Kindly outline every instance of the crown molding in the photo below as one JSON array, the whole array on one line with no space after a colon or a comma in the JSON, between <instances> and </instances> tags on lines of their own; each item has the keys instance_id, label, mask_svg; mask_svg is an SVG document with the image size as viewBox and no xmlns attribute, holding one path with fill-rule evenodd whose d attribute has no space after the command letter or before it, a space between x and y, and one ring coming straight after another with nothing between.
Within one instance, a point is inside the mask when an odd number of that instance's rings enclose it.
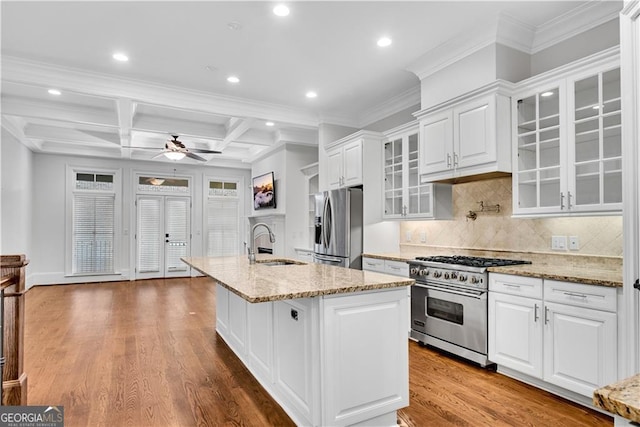
<instances>
[{"instance_id":1,"label":"crown molding","mask_svg":"<svg viewBox=\"0 0 640 427\"><path fill-rule=\"evenodd\" d=\"M419 81L415 86L401 93L390 98L384 102L363 112L359 121L359 128L361 128L388 117L405 109L421 103L421 89Z\"/></svg>"},{"instance_id":2,"label":"crown molding","mask_svg":"<svg viewBox=\"0 0 640 427\"><path fill-rule=\"evenodd\" d=\"M623 4L619 1L607 1L591 0L591 1L555 18L540 26L533 27L522 22L507 14L500 14L495 21L478 27L454 37L428 51L406 69L415 74L422 80L435 73L492 44L501 44L531 55L560 42L618 17Z\"/></svg>"},{"instance_id":3,"label":"crown molding","mask_svg":"<svg viewBox=\"0 0 640 427\"><path fill-rule=\"evenodd\" d=\"M531 49L532 53L536 53L593 28L607 22L618 18L623 6L622 1L604 1L592 0L584 4L539 26L536 28L534 40Z\"/></svg>"},{"instance_id":4,"label":"crown molding","mask_svg":"<svg viewBox=\"0 0 640 427\"><path fill-rule=\"evenodd\" d=\"M249 117L268 117L272 120L317 128L319 123L318 116L312 112L280 105L214 94L143 81L118 77L111 75L91 72L12 57L5 55L2 59L2 80L12 82L36 85L44 87L56 86L63 90L116 99L131 99L137 102L166 105L187 110L193 110L226 116Z\"/></svg>"}]
</instances>

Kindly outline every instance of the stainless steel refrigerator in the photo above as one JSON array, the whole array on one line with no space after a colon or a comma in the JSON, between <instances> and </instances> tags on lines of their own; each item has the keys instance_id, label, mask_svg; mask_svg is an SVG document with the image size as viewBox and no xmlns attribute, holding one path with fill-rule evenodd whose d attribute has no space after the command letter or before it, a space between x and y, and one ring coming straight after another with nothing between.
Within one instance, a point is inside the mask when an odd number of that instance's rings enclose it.
<instances>
[{"instance_id":1,"label":"stainless steel refrigerator","mask_svg":"<svg viewBox=\"0 0 640 427\"><path fill-rule=\"evenodd\" d=\"M314 262L357 269L362 269L363 227L363 199L362 190L357 188L344 188L315 194L315 227Z\"/></svg>"}]
</instances>

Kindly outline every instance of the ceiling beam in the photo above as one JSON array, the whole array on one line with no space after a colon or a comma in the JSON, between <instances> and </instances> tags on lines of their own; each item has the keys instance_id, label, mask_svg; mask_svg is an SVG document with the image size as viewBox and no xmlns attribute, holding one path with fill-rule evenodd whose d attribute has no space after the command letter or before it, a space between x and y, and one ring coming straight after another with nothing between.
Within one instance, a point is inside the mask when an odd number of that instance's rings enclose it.
<instances>
[{"instance_id":1,"label":"ceiling beam","mask_svg":"<svg viewBox=\"0 0 640 427\"><path fill-rule=\"evenodd\" d=\"M118 143L118 135L114 132L103 132L84 130L79 130L67 128L30 124L25 127L24 131L27 138L38 139L45 141L49 141L96 146L103 146L112 147Z\"/></svg>"},{"instance_id":2,"label":"ceiling beam","mask_svg":"<svg viewBox=\"0 0 640 427\"><path fill-rule=\"evenodd\" d=\"M222 142L222 143L217 146L216 150L222 151L230 144L250 129L252 124L254 123L255 119L246 118L242 119L241 118L231 117L228 124L227 129L227 133Z\"/></svg>"},{"instance_id":3,"label":"ceiling beam","mask_svg":"<svg viewBox=\"0 0 640 427\"><path fill-rule=\"evenodd\" d=\"M117 113L119 128L119 132L121 151L121 156L124 158L131 158L131 150L123 147L131 146L131 129L133 125L134 106L132 100L127 98L121 98L117 100Z\"/></svg>"}]
</instances>

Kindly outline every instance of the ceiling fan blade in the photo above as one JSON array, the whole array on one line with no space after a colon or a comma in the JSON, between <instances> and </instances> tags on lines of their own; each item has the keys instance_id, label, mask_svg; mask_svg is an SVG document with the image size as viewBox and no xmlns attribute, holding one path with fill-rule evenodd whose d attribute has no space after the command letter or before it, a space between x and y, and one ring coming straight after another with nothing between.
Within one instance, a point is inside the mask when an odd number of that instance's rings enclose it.
<instances>
[{"instance_id":1,"label":"ceiling fan blade","mask_svg":"<svg viewBox=\"0 0 640 427\"><path fill-rule=\"evenodd\" d=\"M158 154L151 158L153 159L160 158L158 157L164 156L165 151L164 150L162 151Z\"/></svg>"},{"instance_id":2,"label":"ceiling fan blade","mask_svg":"<svg viewBox=\"0 0 640 427\"><path fill-rule=\"evenodd\" d=\"M155 147L151 147L133 146L121 146L121 148L138 149L155 150L157 150L161 148Z\"/></svg>"},{"instance_id":3,"label":"ceiling fan blade","mask_svg":"<svg viewBox=\"0 0 640 427\"><path fill-rule=\"evenodd\" d=\"M221 154L221 151L211 150L203 149L189 148L188 150L191 152L197 153L212 154Z\"/></svg>"},{"instance_id":4,"label":"ceiling fan blade","mask_svg":"<svg viewBox=\"0 0 640 427\"><path fill-rule=\"evenodd\" d=\"M204 158L193 153L189 151L186 151L185 154L188 157L197 160L202 161L206 161L208 160Z\"/></svg>"}]
</instances>

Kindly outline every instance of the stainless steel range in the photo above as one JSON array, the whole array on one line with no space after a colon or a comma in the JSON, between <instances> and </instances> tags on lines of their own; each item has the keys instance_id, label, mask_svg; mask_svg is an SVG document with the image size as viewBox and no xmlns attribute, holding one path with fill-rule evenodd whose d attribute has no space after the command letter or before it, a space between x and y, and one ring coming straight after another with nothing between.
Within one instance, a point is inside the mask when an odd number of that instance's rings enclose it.
<instances>
[{"instance_id":1,"label":"stainless steel range","mask_svg":"<svg viewBox=\"0 0 640 427\"><path fill-rule=\"evenodd\" d=\"M529 261L461 256L434 256L432 257L419 257L409 262L410 270L410 277L417 281L411 290L411 337L424 344L428 344L473 361L484 367L488 364L487 351L488 332L487 325L488 299L488 267L529 264Z\"/></svg>"}]
</instances>

